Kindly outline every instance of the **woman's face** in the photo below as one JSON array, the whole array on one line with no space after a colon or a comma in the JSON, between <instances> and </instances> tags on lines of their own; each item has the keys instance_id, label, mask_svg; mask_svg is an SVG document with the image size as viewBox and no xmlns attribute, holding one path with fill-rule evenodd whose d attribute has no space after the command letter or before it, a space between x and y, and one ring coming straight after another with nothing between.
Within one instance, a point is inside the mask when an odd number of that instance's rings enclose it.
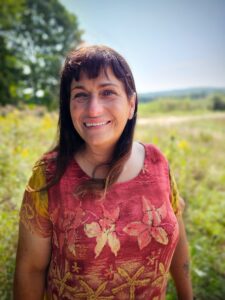
<instances>
[{"instance_id":1,"label":"woman's face","mask_svg":"<svg viewBox=\"0 0 225 300\"><path fill-rule=\"evenodd\" d=\"M86 143L86 145L92 148L104 149L114 147L123 131L128 119L132 118L134 112L136 95L134 94L129 100L126 94L125 89L122 82L116 78L111 69L112 68L108 68L106 74L102 71L97 78L90 79L83 73L81 73L79 82L73 79L71 84L70 107L70 111L73 123L76 130Z\"/></svg>"}]
</instances>

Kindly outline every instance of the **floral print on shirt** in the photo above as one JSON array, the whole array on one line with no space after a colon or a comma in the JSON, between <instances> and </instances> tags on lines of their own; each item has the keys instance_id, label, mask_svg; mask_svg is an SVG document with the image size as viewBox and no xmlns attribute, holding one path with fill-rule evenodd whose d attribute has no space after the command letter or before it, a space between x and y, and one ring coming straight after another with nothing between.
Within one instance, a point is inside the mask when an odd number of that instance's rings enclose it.
<instances>
[{"instance_id":1,"label":"floral print on shirt","mask_svg":"<svg viewBox=\"0 0 225 300\"><path fill-rule=\"evenodd\" d=\"M31 231L41 236L52 237L52 255L47 278L46 295L47 299L96 299L141 300L164 299L169 269L172 258L178 238L178 226L175 214L179 211L177 190L173 191L175 185L170 183L175 179L169 176L168 163L160 152L153 145L145 145L146 155L144 169L135 179L126 184L117 184L108 192L104 201L89 199L81 200L74 198L74 187L87 178L75 162L71 162L59 184L50 189L47 195L40 197L40 193L26 191L21 209L21 222ZM34 188L36 183L45 182L45 165L41 165L35 169L29 184Z\"/></svg>"}]
</instances>

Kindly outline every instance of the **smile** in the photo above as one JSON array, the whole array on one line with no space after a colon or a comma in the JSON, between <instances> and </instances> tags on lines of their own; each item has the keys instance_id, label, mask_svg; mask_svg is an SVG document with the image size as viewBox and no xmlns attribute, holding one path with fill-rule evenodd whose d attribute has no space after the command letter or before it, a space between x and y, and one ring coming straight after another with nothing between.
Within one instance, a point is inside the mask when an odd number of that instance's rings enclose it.
<instances>
[{"instance_id":1,"label":"smile","mask_svg":"<svg viewBox=\"0 0 225 300\"><path fill-rule=\"evenodd\" d=\"M87 127L94 127L108 125L106 124L110 123L110 121L106 121L106 122L90 123L85 123L83 124Z\"/></svg>"}]
</instances>

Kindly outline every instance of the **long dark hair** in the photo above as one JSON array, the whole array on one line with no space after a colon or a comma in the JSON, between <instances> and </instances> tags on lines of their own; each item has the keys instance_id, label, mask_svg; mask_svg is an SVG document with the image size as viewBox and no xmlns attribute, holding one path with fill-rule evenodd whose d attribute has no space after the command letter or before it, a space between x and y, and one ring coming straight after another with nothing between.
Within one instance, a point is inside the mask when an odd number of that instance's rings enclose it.
<instances>
[{"instance_id":1,"label":"long dark hair","mask_svg":"<svg viewBox=\"0 0 225 300\"><path fill-rule=\"evenodd\" d=\"M128 99L136 92L133 76L129 66L123 57L113 49L105 46L90 46L80 48L69 53L66 59L61 73L60 92L60 102L58 128L58 139L56 147L52 150L57 153L55 159L55 170L54 175L44 188L48 188L58 182L64 173L71 159L74 159L74 154L81 150L85 143L75 129L70 114L70 95L71 83L73 79L78 81L80 77L81 71L90 79L97 77L102 70L106 72L106 68L111 68L115 76L123 83ZM78 188L76 192L80 196L90 192L96 193L106 191L118 178L123 168L125 162L128 158L131 152L137 113L137 98L133 118L128 120L126 125L117 143L111 160L108 164L108 173L105 179L99 179L93 178L82 184Z\"/></svg>"}]
</instances>

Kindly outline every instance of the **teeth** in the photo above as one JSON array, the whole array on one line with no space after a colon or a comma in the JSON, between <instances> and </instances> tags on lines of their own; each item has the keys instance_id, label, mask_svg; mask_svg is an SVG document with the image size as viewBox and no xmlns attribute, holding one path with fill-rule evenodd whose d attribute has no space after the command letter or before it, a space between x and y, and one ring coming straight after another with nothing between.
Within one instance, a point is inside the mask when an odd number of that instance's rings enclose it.
<instances>
[{"instance_id":1,"label":"teeth","mask_svg":"<svg viewBox=\"0 0 225 300\"><path fill-rule=\"evenodd\" d=\"M100 122L98 123L86 123L84 124L88 127L93 127L98 126L105 125L108 123L106 122Z\"/></svg>"}]
</instances>

